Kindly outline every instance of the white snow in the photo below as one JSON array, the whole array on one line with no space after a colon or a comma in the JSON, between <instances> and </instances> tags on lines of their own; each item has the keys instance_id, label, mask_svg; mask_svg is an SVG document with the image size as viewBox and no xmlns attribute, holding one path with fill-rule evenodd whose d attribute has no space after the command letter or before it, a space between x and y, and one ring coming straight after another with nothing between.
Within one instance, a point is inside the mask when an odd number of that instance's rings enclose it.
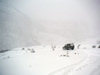
<instances>
[{"instance_id":1,"label":"white snow","mask_svg":"<svg viewBox=\"0 0 100 75\"><path fill-rule=\"evenodd\" d=\"M4 53L0 53L0 75L100 75L100 59L99 61L100 57L100 50L98 49L87 49L89 50L85 49L81 49L77 50L69 51L69 57L66 56L67 52L63 50L61 46L56 46L55 50L53 51L51 46L47 45L49 46L39 46L27 47L23 49L24 48L17 48L13 49L10 51ZM35 53L33 52L32 54L31 50L34 50L35 52Z\"/></svg>"}]
</instances>

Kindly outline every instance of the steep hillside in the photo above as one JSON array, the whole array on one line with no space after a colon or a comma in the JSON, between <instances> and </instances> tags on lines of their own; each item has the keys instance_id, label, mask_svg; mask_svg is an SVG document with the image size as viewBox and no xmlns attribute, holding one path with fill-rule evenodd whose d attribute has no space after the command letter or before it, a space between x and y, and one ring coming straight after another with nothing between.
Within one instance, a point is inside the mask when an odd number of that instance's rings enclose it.
<instances>
[{"instance_id":1,"label":"steep hillside","mask_svg":"<svg viewBox=\"0 0 100 75\"><path fill-rule=\"evenodd\" d=\"M0 50L5 49L9 49L17 47L28 46L36 45L39 44L37 40L36 39L35 35L36 31L36 27L38 26L33 27L32 25L33 25L31 21L23 14L18 11L12 7L11 7L4 3L0 3Z\"/></svg>"}]
</instances>

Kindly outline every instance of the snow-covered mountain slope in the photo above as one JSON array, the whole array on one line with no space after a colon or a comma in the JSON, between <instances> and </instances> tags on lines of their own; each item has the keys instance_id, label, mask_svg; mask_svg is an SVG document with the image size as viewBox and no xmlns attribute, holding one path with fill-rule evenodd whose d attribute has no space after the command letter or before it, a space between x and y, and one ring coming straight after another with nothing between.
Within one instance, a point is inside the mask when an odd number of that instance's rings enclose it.
<instances>
[{"instance_id":1,"label":"snow-covered mountain slope","mask_svg":"<svg viewBox=\"0 0 100 75\"><path fill-rule=\"evenodd\" d=\"M100 60L99 62L100 57L99 53L100 53L98 49L96 51L95 50L84 50L84 49L69 51L69 56L66 56L67 52L63 50L62 49L60 46L58 46L54 49L56 50L52 50L52 47L48 45L49 46L37 46L22 48L16 48L6 52L2 53L0 53L0 75L78 75L76 74L85 75L98 75L100 74L99 71L99 67L100 63L99 65ZM96 53L92 52L95 51L95 52Z\"/></svg>"},{"instance_id":2,"label":"snow-covered mountain slope","mask_svg":"<svg viewBox=\"0 0 100 75\"><path fill-rule=\"evenodd\" d=\"M25 15L12 6L9 5L9 2L8 4L4 2L0 2L0 50L10 49L23 46L28 46L37 45L41 44L36 40L35 32L36 33L37 28L40 30L39 28L43 28L42 27L38 27L37 25L33 27L33 24L31 20Z\"/></svg>"}]
</instances>

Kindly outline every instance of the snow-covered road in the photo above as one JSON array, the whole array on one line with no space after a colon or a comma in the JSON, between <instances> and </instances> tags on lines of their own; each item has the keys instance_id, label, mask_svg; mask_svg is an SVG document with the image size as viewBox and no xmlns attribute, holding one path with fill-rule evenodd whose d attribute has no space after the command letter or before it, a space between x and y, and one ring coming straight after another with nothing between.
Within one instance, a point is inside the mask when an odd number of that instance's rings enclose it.
<instances>
[{"instance_id":1,"label":"snow-covered road","mask_svg":"<svg viewBox=\"0 0 100 75\"><path fill-rule=\"evenodd\" d=\"M21 48L17 48L10 51L4 53L0 53L0 75L100 75L100 57L99 53L100 55L100 51L99 49L81 50L83 49L72 51L69 52L69 57L65 56L66 55L66 51L64 51L59 47L56 48L54 52L50 46L38 46L34 47L36 46L29 48L25 48L24 50ZM35 53L31 53L30 50L33 49L35 50Z\"/></svg>"}]
</instances>

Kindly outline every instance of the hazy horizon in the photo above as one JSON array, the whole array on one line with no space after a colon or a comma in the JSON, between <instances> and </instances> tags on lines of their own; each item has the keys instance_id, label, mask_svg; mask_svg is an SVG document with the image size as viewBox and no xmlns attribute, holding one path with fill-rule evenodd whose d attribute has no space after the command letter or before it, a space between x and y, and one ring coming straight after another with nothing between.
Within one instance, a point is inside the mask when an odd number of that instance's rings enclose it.
<instances>
[{"instance_id":1,"label":"hazy horizon","mask_svg":"<svg viewBox=\"0 0 100 75\"><path fill-rule=\"evenodd\" d=\"M98 0L8 0L6 1L0 0L0 40L0 49L9 49L19 47L36 45L45 44L49 44L53 43L57 44L63 42L67 42L67 41L71 42L75 42L80 41L91 38L99 38L100 36L99 14L99 8L100 8Z\"/></svg>"}]
</instances>

